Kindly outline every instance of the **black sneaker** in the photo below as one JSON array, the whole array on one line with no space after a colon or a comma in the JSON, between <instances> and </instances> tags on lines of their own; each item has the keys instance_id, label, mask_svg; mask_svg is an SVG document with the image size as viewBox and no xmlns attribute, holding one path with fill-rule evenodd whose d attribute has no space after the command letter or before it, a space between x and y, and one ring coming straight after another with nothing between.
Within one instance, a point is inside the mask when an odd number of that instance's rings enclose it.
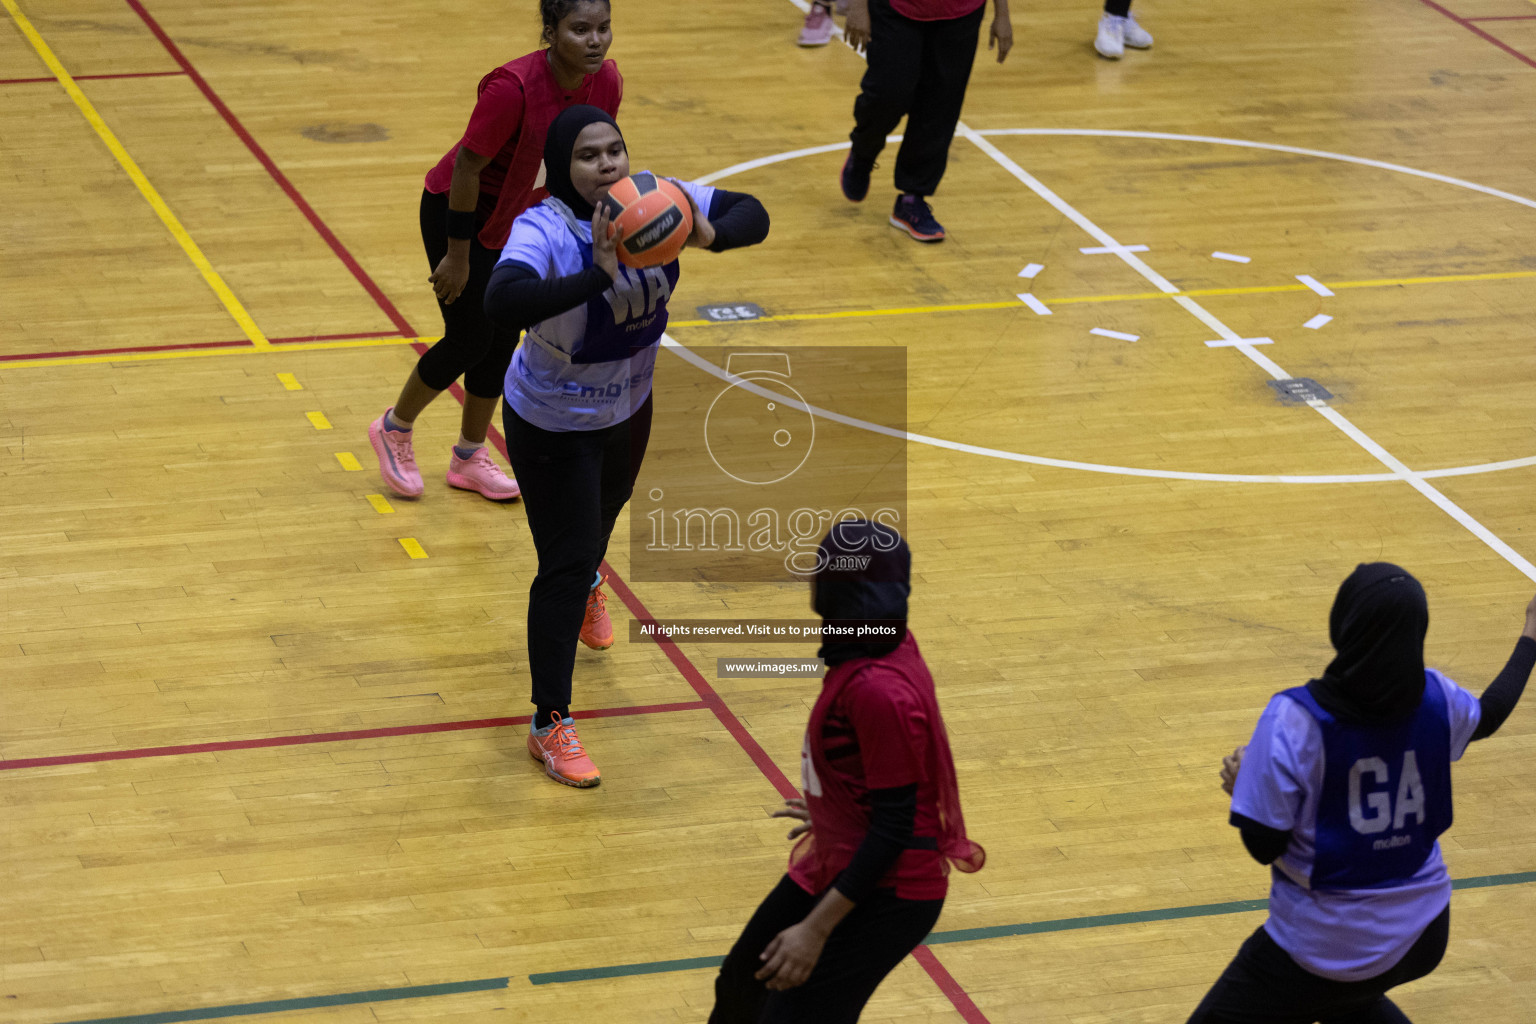
<instances>
[{"instance_id":1,"label":"black sneaker","mask_svg":"<svg viewBox=\"0 0 1536 1024\"><path fill-rule=\"evenodd\" d=\"M856 161L851 151L841 170L840 182L842 191L846 198L853 202L862 202L869 192L871 172L877 165L873 162Z\"/></svg>"},{"instance_id":2,"label":"black sneaker","mask_svg":"<svg viewBox=\"0 0 1536 1024\"><path fill-rule=\"evenodd\" d=\"M890 220L890 224L905 231L915 240L925 243L934 243L942 241L946 237L944 228L936 221L929 206L920 195L902 194L896 201Z\"/></svg>"}]
</instances>

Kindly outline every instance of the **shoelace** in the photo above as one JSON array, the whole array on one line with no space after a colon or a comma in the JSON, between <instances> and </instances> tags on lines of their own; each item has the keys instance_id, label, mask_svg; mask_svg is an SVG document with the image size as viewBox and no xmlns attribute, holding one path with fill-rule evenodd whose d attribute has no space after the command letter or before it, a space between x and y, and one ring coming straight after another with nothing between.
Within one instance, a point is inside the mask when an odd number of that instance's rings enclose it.
<instances>
[{"instance_id":1,"label":"shoelace","mask_svg":"<svg viewBox=\"0 0 1536 1024\"><path fill-rule=\"evenodd\" d=\"M504 476L499 467L494 461L485 447L480 447L469 461L473 464L494 474Z\"/></svg>"},{"instance_id":2,"label":"shoelace","mask_svg":"<svg viewBox=\"0 0 1536 1024\"><path fill-rule=\"evenodd\" d=\"M394 453L397 464L404 468L415 468L413 448L409 437L401 438L394 438L389 435L399 432L387 430L383 432L383 437Z\"/></svg>"},{"instance_id":3,"label":"shoelace","mask_svg":"<svg viewBox=\"0 0 1536 1024\"><path fill-rule=\"evenodd\" d=\"M593 616L594 612L601 612L605 610L606 596L602 589L601 581L590 593L587 605L587 617ZM604 576L602 582L607 582Z\"/></svg>"},{"instance_id":4,"label":"shoelace","mask_svg":"<svg viewBox=\"0 0 1536 1024\"><path fill-rule=\"evenodd\" d=\"M574 724L567 724L563 720L553 726L551 734L551 743L563 758L570 758L584 755L584 750L575 731Z\"/></svg>"}]
</instances>

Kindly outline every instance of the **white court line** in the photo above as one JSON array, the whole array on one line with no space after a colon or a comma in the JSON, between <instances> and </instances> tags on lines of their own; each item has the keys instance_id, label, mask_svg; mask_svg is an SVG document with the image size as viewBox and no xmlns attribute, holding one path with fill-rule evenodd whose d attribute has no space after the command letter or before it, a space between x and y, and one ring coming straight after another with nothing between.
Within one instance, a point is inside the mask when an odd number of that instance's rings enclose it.
<instances>
[{"instance_id":1,"label":"white court line","mask_svg":"<svg viewBox=\"0 0 1536 1024\"><path fill-rule=\"evenodd\" d=\"M1089 333L1095 335L1123 341L1135 342L1139 340L1139 335L1130 334L1102 328L1092 328Z\"/></svg>"},{"instance_id":2,"label":"white court line","mask_svg":"<svg viewBox=\"0 0 1536 1024\"><path fill-rule=\"evenodd\" d=\"M1336 294L1310 275L1302 274L1300 275L1295 275L1298 281L1319 295L1326 297L1332 297Z\"/></svg>"},{"instance_id":3,"label":"white court line","mask_svg":"<svg viewBox=\"0 0 1536 1024\"><path fill-rule=\"evenodd\" d=\"M1232 262L1245 264L1252 261L1249 257L1217 251L1211 253L1211 257L1215 259Z\"/></svg>"},{"instance_id":4,"label":"white court line","mask_svg":"<svg viewBox=\"0 0 1536 1024\"><path fill-rule=\"evenodd\" d=\"M1036 263L1030 263L1024 269L1019 272L1018 276L1021 278L1033 279L1044 269L1043 265Z\"/></svg>"},{"instance_id":5,"label":"white court line","mask_svg":"<svg viewBox=\"0 0 1536 1024\"><path fill-rule=\"evenodd\" d=\"M1039 315L1046 316L1053 315L1051 310L1039 299L1031 293L1019 293L1017 296L1022 302L1032 310Z\"/></svg>"},{"instance_id":6,"label":"white court line","mask_svg":"<svg viewBox=\"0 0 1536 1024\"><path fill-rule=\"evenodd\" d=\"M1314 330L1319 329L1333 320L1332 316L1325 314L1318 314L1303 324L1303 327Z\"/></svg>"},{"instance_id":7,"label":"white court line","mask_svg":"<svg viewBox=\"0 0 1536 1024\"><path fill-rule=\"evenodd\" d=\"M1030 455L964 443L898 429L849 416L807 403L802 404L777 392L763 389L750 378L739 378L692 351L665 333L660 342L661 347L719 380L830 421L927 446L1024 464L1141 478L1240 484L1352 484L1397 481L1403 477L1397 473L1298 475L1226 474L1123 467ZM1502 462L1429 471L1417 474L1424 478L1467 475L1536 466L1536 456Z\"/></svg>"},{"instance_id":8,"label":"white court line","mask_svg":"<svg viewBox=\"0 0 1536 1024\"><path fill-rule=\"evenodd\" d=\"M1478 521L1382 447L1336 410L1315 400L1307 404L1410 485L1530 579L1536 582L1536 567ZM1007 171L1103 245L1116 246L1115 239L1027 172L989 141L961 122L956 129ZM1176 295L1175 301L1277 380L1291 379L1291 375L1256 349L1188 296ZM1119 257L1161 291L1178 291L1134 254L1119 252Z\"/></svg>"},{"instance_id":9,"label":"white court line","mask_svg":"<svg viewBox=\"0 0 1536 1024\"><path fill-rule=\"evenodd\" d=\"M1222 339L1206 341L1205 345L1210 348L1227 347L1235 347L1247 345L1264 345L1273 344L1273 339L1266 337Z\"/></svg>"},{"instance_id":10,"label":"white court line","mask_svg":"<svg viewBox=\"0 0 1536 1024\"><path fill-rule=\"evenodd\" d=\"M1096 246L1080 248L1079 252L1086 255L1119 253L1122 249L1121 247ZM1144 252L1149 251L1149 246L1142 244L1123 247L1124 252Z\"/></svg>"}]
</instances>

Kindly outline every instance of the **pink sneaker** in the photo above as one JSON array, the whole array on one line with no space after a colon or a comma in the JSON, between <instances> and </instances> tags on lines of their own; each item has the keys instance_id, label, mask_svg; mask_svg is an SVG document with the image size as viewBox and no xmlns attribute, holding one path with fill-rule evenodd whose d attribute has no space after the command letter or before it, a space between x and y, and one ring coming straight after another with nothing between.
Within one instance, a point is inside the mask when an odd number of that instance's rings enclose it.
<instances>
[{"instance_id":1,"label":"pink sneaker","mask_svg":"<svg viewBox=\"0 0 1536 1024\"><path fill-rule=\"evenodd\" d=\"M503 501L518 498L521 490L515 480L505 474L490 456L488 448L482 446L468 459L461 459L455 450L452 455L446 478L448 484L455 488L474 491L491 500Z\"/></svg>"},{"instance_id":2,"label":"pink sneaker","mask_svg":"<svg viewBox=\"0 0 1536 1024\"><path fill-rule=\"evenodd\" d=\"M801 47L813 47L827 45L833 36L834 23L828 8L814 2L806 17L797 41Z\"/></svg>"},{"instance_id":3,"label":"pink sneaker","mask_svg":"<svg viewBox=\"0 0 1536 1024\"><path fill-rule=\"evenodd\" d=\"M601 782L599 770L586 754L577 735L573 719L566 718L552 722L551 726L528 733L527 747L532 758L541 762L550 777L564 784L580 788L597 786Z\"/></svg>"},{"instance_id":4,"label":"pink sneaker","mask_svg":"<svg viewBox=\"0 0 1536 1024\"><path fill-rule=\"evenodd\" d=\"M414 458L411 432L385 429L385 415L369 424L369 437L378 460L380 474L388 486L398 495L404 497L419 497L424 489L421 476Z\"/></svg>"}]
</instances>

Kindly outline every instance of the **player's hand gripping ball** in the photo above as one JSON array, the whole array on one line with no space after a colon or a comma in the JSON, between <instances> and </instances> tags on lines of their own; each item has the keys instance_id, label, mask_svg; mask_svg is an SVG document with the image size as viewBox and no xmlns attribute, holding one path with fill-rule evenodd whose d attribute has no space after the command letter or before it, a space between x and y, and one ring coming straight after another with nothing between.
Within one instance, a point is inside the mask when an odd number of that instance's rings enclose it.
<instances>
[{"instance_id":1,"label":"player's hand gripping ball","mask_svg":"<svg viewBox=\"0 0 1536 1024\"><path fill-rule=\"evenodd\" d=\"M603 201L620 238L617 248L617 259L628 267L641 268L663 265L677 258L693 230L693 219L690 201L678 186L649 172L641 172L615 182Z\"/></svg>"}]
</instances>

